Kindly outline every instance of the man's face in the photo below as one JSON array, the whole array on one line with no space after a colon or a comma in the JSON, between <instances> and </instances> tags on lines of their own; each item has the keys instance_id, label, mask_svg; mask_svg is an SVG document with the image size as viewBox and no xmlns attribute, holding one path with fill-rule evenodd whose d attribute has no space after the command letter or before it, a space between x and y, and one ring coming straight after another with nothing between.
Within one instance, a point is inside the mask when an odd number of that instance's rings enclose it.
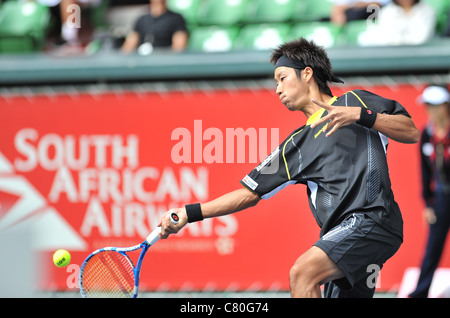
<instances>
[{"instance_id":1,"label":"man's face","mask_svg":"<svg viewBox=\"0 0 450 318\"><path fill-rule=\"evenodd\" d=\"M448 104L446 103L442 103L444 104L434 105L427 104L427 111L431 121L436 122L443 118L448 117Z\"/></svg>"},{"instance_id":2,"label":"man's face","mask_svg":"<svg viewBox=\"0 0 450 318\"><path fill-rule=\"evenodd\" d=\"M413 0L397 0L397 4L402 7L409 7L413 6L415 1Z\"/></svg>"},{"instance_id":3,"label":"man's face","mask_svg":"<svg viewBox=\"0 0 450 318\"><path fill-rule=\"evenodd\" d=\"M298 77L296 73L295 69L288 67L277 67L274 73L274 77L276 84L276 93L279 97L281 102L290 110L301 110L303 106L307 101L307 96L308 88L305 81Z\"/></svg>"}]
</instances>

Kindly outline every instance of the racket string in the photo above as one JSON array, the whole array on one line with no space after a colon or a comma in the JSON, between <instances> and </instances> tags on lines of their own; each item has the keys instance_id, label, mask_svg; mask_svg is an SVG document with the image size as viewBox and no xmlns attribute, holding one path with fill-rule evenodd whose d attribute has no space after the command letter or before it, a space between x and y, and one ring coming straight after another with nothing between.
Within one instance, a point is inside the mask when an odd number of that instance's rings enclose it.
<instances>
[{"instance_id":1,"label":"racket string","mask_svg":"<svg viewBox=\"0 0 450 318\"><path fill-rule=\"evenodd\" d=\"M114 251L103 251L93 256L88 262L85 267L82 278L83 282L83 286L85 293L88 297L132 297L134 288L134 274L133 265L130 259L124 255Z\"/></svg>"}]
</instances>

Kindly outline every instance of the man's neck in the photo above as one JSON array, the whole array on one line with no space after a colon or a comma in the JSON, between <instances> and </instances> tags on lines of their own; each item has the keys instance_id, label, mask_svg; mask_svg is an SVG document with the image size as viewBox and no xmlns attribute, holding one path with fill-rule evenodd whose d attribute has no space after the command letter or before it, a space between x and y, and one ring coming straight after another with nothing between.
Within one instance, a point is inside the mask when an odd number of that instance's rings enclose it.
<instances>
[{"instance_id":1,"label":"man's neck","mask_svg":"<svg viewBox=\"0 0 450 318\"><path fill-rule=\"evenodd\" d=\"M303 113L305 114L306 118L310 118L311 116L321 109L323 109L318 105L316 104L311 101L309 105L303 109ZM326 94L319 92L316 94L312 94L311 99L315 99L322 102L327 104L334 98Z\"/></svg>"}]
</instances>

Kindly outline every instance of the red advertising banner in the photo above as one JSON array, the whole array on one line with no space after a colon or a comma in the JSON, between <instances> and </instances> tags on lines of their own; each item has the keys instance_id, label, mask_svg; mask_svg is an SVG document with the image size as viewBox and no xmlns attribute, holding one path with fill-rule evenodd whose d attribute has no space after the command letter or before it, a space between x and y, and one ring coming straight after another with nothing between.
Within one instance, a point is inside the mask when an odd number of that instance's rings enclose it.
<instances>
[{"instance_id":1,"label":"red advertising banner","mask_svg":"<svg viewBox=\"0 0 450 318\"><path fill-rule=\"evenodd\" d=\"M239 181L274 149L285 136L305 122L303 114L290 112L280 103L274 91L241 89L233 91L226 90L155 93L137 93L71 94L0 97L0 111L2 122L0 126L0 232L32 226L34 236L32 247L39 251L37 261L39 290L73 290L77 288L79 267L86 256L95 249L107 246L131 246L139 243L155 228L161 214L171 208L190 203L207 201L240 187ZM318 239L319 230L309 210L305 187L299 185L286 188L275 196L246 211L189 225L177 234L152 246L143 263L140 288L144 291L213 290L289 290L288 273L295 260ZM397 289L406 268L419 265L426 238L426 227L422 224L418 145L407 145L391 142L388 153L393 189L405 219L405 241L399 252L387 262L380 275L379 288L385 290ZM426 122L425 110L415 102L423 87L399 85L394 87L374 86L369 89L383 96L396 99L408 109L420 129ZM65 268L57 268L52 262L52 253L61 247L71 251L71 264ZM333 88L337 96L355 87ZM450 265L449 255L444 255L443 265Z\"/></svg>"}]
</instances>

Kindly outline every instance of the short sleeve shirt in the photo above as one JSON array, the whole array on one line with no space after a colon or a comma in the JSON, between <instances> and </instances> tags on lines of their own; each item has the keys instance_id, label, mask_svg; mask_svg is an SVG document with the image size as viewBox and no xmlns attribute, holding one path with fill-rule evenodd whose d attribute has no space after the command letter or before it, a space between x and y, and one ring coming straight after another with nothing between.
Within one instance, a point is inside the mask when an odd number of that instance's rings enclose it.
<instances>
[{"instance_id":1,"label":"short sleeve shirt","mask_svg":"<svg viewBox=\"0 0 450 318\"><path fill-rule=\"evenodd\" d=\"M394 199L389 176L386 154L388 143L388 138L374 130L362 126L355 123L338 129L333 135L326 137L322 130L326 124L311 128L311 123L326 115L325 109L321 109L308 119L306 125L295 130L262 162L241 180L241 184L264 199L268 199L287 186L294 184L306 184L310 208L321 230L321 236L339 223L349 214L362 211L387 230L401 237L403 233L403 223L399 207ZM346 93L339 98L334 97L331 102L333 106L360 106L379 113L410 115L398 102L384 98L364 90L355 90Z\"/></svg>"},{"instance_id":2,"label":"short sleeve shirt","mask_svg":"<svg viewBox=\"0 0 450 318\"><path fill-rule=\"evenodd\" d=\"M154 17L150 14L142 15L136 22L134 29L139 35L139 45L149 41L154 47L170 47L172 44L172 37L175 32L180 31L187 31L186 23L184 19L180 14L171 11L167 11L158 17Z\"/></svg>"}]
</instances>

